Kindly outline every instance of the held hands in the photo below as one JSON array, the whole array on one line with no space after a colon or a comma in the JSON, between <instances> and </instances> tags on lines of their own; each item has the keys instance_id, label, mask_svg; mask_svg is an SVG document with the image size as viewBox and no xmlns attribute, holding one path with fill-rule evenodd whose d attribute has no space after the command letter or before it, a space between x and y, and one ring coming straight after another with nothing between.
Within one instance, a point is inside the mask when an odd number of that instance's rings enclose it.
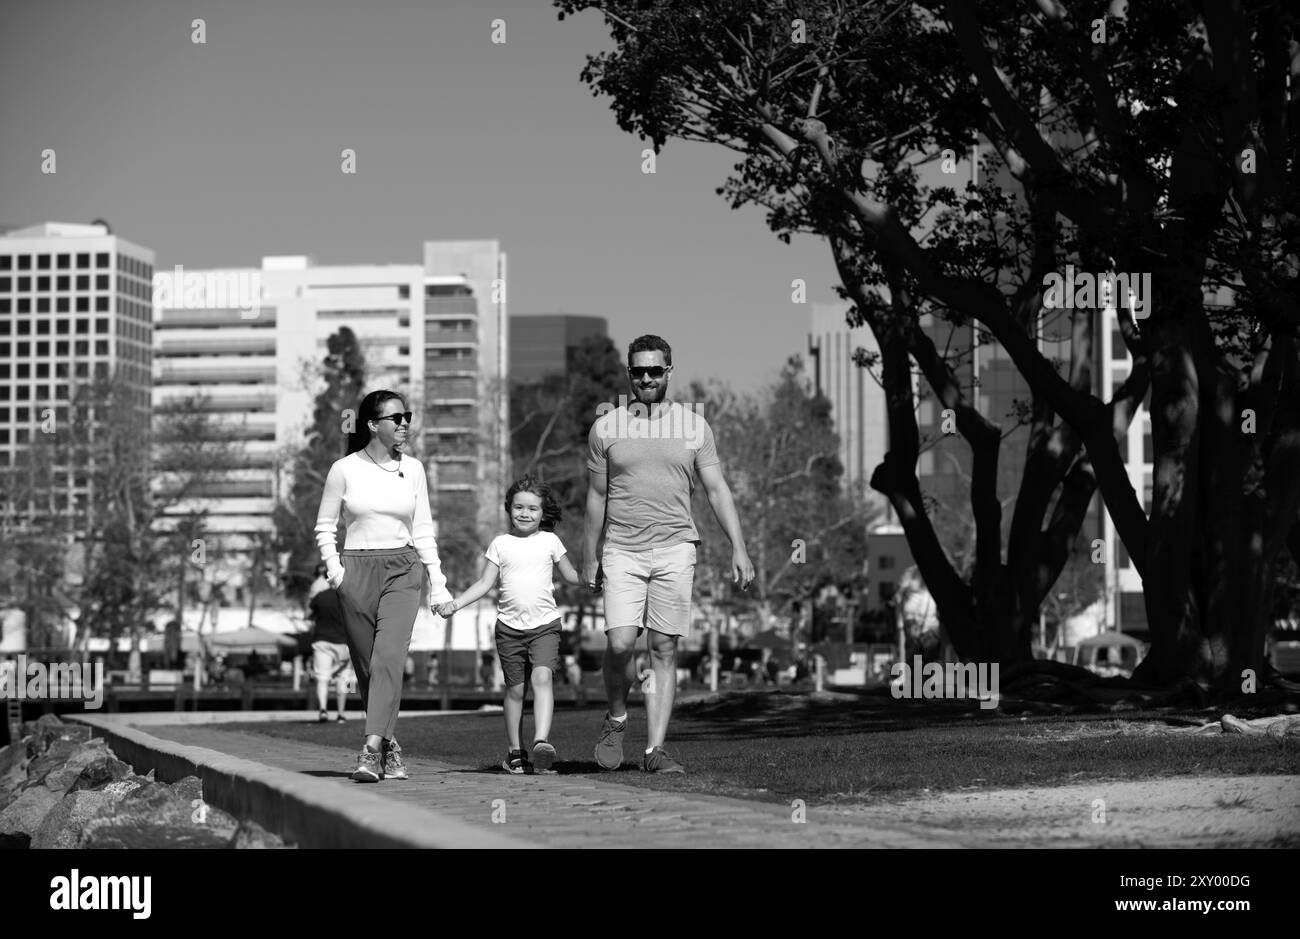
<instances>
[{"instance_id":1,"label":"held hands","mask_svg":"<svg viewBox=\"0 0 1300 939\"><path fill-rule=\"evenodd\" d=\"M456 612L456 605L453 600L433 605L433 612L438 616L446 618Z\"/></svg>"},{"instance_id":2,"label":"held hands","mask_svg":"<svg viewBox=\"0 0 1300 939\"><path fill-rule=\"evenodd\" d=\"M599 569L599 561L595 560L584 562L581 574L581 578L582 582L592 594L599 594L602 590L601 582L603 578Z\"/></svg>"}]
</instances>

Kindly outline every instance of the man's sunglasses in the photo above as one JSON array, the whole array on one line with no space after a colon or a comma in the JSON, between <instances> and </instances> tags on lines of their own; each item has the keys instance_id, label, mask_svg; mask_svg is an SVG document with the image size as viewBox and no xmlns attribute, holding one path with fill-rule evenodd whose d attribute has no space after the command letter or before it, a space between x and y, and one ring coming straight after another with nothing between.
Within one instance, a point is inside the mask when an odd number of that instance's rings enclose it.
<instances>
[{"instance_id":1,"label":"man's sunglasses","mask_svg":"<svg viewBox=\"0 0 1300 939\"><path fill-rule=\"evenodd\" d=\"M648 376L654 379L662 379L668 370L664 367L656 366L654 367L630 367L629 372L633 379L639 379L643 377Z\"/></svg>"},{"instance_id":2,"label":"man's sunglasses","mask_svg":"<svg viewBox=\"0 0 1300 939\"><path fill-rule=\"evenodd\" d=\"M413 412L409 411L405 411L379 417L375 420L393 420L399 427L403 422L409 425L412 421L413 416Z\"/></svg>"}]
</instances>

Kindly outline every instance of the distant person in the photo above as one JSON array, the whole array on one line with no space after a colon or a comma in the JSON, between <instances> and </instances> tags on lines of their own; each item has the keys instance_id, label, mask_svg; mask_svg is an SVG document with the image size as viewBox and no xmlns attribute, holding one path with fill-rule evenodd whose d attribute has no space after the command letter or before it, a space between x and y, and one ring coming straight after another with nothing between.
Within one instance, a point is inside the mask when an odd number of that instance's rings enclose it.
<instances>
[{"instance_id":1,"label":"distant person","mask_svg":"<svg viewBox=\"0 0 1300 939\"><path fill-rule=\"evenodd\" d=\"M348 645L341 601L336 590L323 583L321 589L313 590L309 604L310 615L313 622L313 667L319 711L317 719L319 723L328 722L328 693L331 680L335 683L337 700L336 723L345 723L347 691L354 677Z\"/></svg>"},{"instance_id":2,"label":"distant person","mask_svg":"<svg viewBox=\"0 0 1300 939\"><path fill-rule=\"evenodd\" d=\"M435 653L430 656L429 660L427 673L428 677L428 683L431 688L438 684L441 680L440 669L440 662L438 654Z\"/></svg>"},{"instance_id":3,"label":"distant person","mask_svg":"<svg viewBox=\"0 0 1300 939\"><path fill-rule=\"evenodd\" d=\"M479 670L479 677L480 687L484 689L491 689L493 685L494 670L493 655L489 652L485 652L481 654Z\"/></svg>"},{"instance_id":4,"label":"distant person","mask_svg":"<svg viewBox=\"0 0 1300 939\"><path fill-rule=\"evenodd\" d=\"M315 530L322 560L330 571L330 585L339 591L349 646L366 715L365 738L351 778L359 782L376 782L383 778L409 778L400 748L394 737L401 696L404 665L423 592L427 585L431 605L451 600L441 568L423 465L403 452L412 418L401 395L382 389L367 394L357 407L356 430L349 435L348 454L333 464L326 479ZM340 559L336 541L340 517L346 529L345 546Z\"/></svg>"},{"instance_id":5,"label":"distant person","mask_svg":"<svg viewBox=\"0 0 1300 939\"><path fill-rule=\"evenodd\" d=\"M554 711L553 673L558 669L561 621L553 594L555 570L570 584L578 585L579 577L554 529L562 515L549 487L528 476L513 482L506 494L505 509L513 524L510 531L493 539L485 553L481 579L452 601L434 611L445 617L484 596L500 578L501 585L495 634L498 658L505 676L506 689L504 701L508 752L502 767L511 774L525 773L527 764L522 746L523 705L527 683L534 692L534 741L532 747L532 765L536 773L550 773L557 753L548 739Z\"/></svg>"},{"instance_id":6,"label":"distant person","mask_svg":"<svg viewBox=\"0 0 1300 939\"><path fill-rule=\"evenodd\" d=\"M660 336L642 335L628 346L628 373L635 404L620 406L598 418L589 432L588 473L583 580L593 592L600 590L599 571L603 568L606 642L603 671L609 707L594 751L597 763L607 771L621 767L627 718L626 701L630 684L629 666L638 637L648 628L653 681L646 684L647 746L641 765L643 772L684 773L684 768L663 749L675 697L678 642L690 632L693 581L699 538L690 507L697 480L703 486L712 510L731 543L733 581L744 590L754 580L754 568L747 554L732 495L722 473L713 433L702 415L667 398L672 369L671 348Z\"/></svg>"}]
</instances>

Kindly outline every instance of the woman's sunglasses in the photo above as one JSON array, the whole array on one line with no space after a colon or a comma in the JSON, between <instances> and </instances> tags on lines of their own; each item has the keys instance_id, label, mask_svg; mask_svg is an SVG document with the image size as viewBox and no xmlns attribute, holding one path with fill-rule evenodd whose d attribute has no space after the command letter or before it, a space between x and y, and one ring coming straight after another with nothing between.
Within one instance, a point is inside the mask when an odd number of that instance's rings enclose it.
<instances>
[{"instance_id":1,"label":"woman's sunglasses","mask_svg":"<svg viewBox=\"0 0 1300 939\"><path fill-rule=\"evenodd\" d=\"M409 411L405 411L379 417L375 420L393 420L396 425L401 426L402 423L411 424L413 416L413 412Z\"/></svg>"}]
</instances>

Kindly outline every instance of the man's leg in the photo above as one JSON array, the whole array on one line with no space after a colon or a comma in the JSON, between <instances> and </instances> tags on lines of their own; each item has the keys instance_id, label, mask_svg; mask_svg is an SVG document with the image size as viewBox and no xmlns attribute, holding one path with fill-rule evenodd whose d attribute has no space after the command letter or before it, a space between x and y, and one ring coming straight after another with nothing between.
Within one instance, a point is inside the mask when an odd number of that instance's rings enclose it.
<instances>
[{"instance_id":1,"label":"man's leg","mask_svg":"<svg viewBox=\"0 0 1300 939\"><path fill-rule=\"evenodd\" d=\"M645 692L645 705L647 713L648 733L647 750L664 745L675 698L676 670L678 637L649 630L651 655L650 660L650 682Z\"/></svg>"},{"instance_id":2,"label":"man's leg","mask_svg":"<svg viewBox=\"0 0 1300 939\"><path fill-rule=\"evenodd\" d=\"M620 626L608 629L606 633L607 641L603 662L603 673L608 702L608 713L614 718L625 717L627 713L627 695L634 676L634 657L638 628L633 626Z\"/></svg>"}]
</instances>

